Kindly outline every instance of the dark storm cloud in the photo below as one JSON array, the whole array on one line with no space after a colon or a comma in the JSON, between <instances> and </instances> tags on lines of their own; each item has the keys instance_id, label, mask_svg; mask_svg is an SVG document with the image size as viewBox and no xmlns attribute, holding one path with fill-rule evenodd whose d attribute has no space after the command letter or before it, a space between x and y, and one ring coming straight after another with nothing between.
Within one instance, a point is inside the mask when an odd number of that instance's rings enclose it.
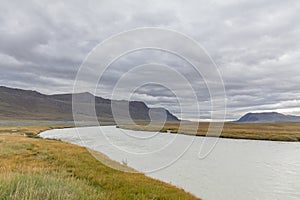
<instances>
[{"instance_id":1,"label":"dark storm cloud","mask_svg":"<svg viewBox=\"0 0 300 200\"><path fill-rule=\"evenodd\" d=\"M208 1L105 1L12 1L0 1L0 85L36 90L47 93L56 93L71 92L76 74L82 62L89 52L100 42L114 34L133 28L151 26L171 29L184 33L198 41L209 53L221 72L227 93L227 111L229 119L236 118L248 111L279 111L289 114L300 114L300 72L299 68L300 52L300 29L299 18L300 2L296 0L281 1L277 0L271 1L263 0L241 1L234 0L226 1L218 0ZM102 84L97 92L102 96L109 97L114 85L125 72L137 65L153 63L162 63L172 67L189 80L199 101L202 119L210 116L210 97L204 81L202 77L197 75L190 65L184 61L169 53L149 50L127 55L112 64L101 80ZM177 99L172 92L179 93L184 97L185 101L181 108L184 112L182 117L192 119L199 118L198 114L194 112L195 106L191 99L191 93L183 83L164 76L157 71L157 77L168 80L174 91L155 85L149 85L138 88L132 98L145 101L151 106L164 106L176 114L181 114ZM127 96L126 89L133 86L135 81L143 77L144 73L139 73L127 84L122 85L118 99ZM87 81L89 76L98 76L97 71L87 74ZM94 88L86 81L87 88ZM176 47L176 41L169 45Z\"/></svg>"}]
</instances>

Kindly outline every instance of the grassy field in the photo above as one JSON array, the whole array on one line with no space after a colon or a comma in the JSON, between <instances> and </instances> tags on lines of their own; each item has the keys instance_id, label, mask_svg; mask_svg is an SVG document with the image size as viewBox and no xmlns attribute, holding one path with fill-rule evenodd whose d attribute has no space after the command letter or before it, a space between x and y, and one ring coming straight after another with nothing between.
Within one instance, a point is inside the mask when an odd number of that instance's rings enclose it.
<instances>
[{"instance_id":1,"label":"grassy field","mask_svg":"<svg viewBox=\"0 0 300 200\"><path fill-rule=\"evenodd\" d=\"M285 141L289 141L293 142L300 141L300 123L235 123L225 123L222 133L220 137L225 138L245 139L260 140ZM205 136L207 132L209 124L203 122L199 123L191 122L182 122L181 128L179 128L180 123L176 122L171 123L166 123L161 129L161 125L156 125L148 126L142 123L135 125L125 125L117 126L120 128L136 130L156 131L165 132L169 129L172 133L191 134L201 136ZM216 136L213 132L209 134L213 137ZM199 127L194 131L193 127Z\"/></svg>"},{"instance_id":2,"label":"grassy field","mask_svg":"<svg viewBox=\"0 0 300 200\"><path fill-rule=\"evenodd\" d=\"M174 199L178 200L193 199L198 199L180 189L160 181L149 178L142 174L138 173L126 173L112 169L101 163L91 155L86 148L81 147L60 141L42 139L35 136L39 132L53 128L63 128L61 127L37 126L25 126L21 127L1 126L0 129L0 200L11 199L29 200L42 199L81 199L105 199L109 200L118 199L130 199L134 200L147 199L153 200ZM23 133L27 133L30 137L25 137ZM105 156L100 153L96 156ZM116 166L121 164L114 163Z\"/></svg>"}]
</instances>

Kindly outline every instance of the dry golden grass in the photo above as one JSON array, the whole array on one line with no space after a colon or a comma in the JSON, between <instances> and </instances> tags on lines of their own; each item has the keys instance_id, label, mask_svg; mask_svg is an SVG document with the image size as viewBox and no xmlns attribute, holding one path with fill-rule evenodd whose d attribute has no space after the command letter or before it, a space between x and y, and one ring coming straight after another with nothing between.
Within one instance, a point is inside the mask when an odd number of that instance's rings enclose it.
<instances>
[{"instance_id":1,"label":"dry golden grass","mask_svg":"<svg viewBox=\"0 0 300 200\"><path fill-rule=\"evenodd\" d=\"M54 129L65 128L69 128L72 126L54 126L42 125L38 125L16 126L6 125L8 126L3 125L1 126L0 127L0 135L1 133L4 134L24 134L35 135L43 131L50 130L56 128Z\"/></svg>"},{"instance_id":2,"label":"dry golden grass","mask_svg":"<svg viewBox=\"0 0 300 200\"><path fill-rule=\"evenodd\" d=\"M225 123L220 137L225 138L245 139L262 140L285 141L300 141L300 123L237 123L232 123ZM141 123L137 125L125 125L117 126L120 128L136 130L156 131L167 132L167 130L171 130L172 133L191 134L199 136L205 136L209 127L209 123L201 122L202 123L190 122L183 122L180 129L180 123L176 122L168 122L162 127L159 125L153 125L149 127L145 124ZM213 133L209 133L211 134L207 136L217 136ZM218 125L218 123L215 124ZM196 129L193 128L196 127Z\"/></svg>"},{"instance_id":3,"label":"dry golden grass","mask_svg":"<svg viewBox=\"0 0 300 200\"><path fill-rule=\"evenodd\" d=\"M0 199L110 199L171 199L198 199L180 189L160 181L149 178L142 174L138 173L126 173L112 169L101 163L90 154L86 148L81 147L60 141L28 137L23 136L24 132L29 133L36 134L43 130L49 129L52 127L42 126L8 127L0 127ZM102 156L107 159L108 158L98 152L97 156Z\"/></svg>"}]
</instances>

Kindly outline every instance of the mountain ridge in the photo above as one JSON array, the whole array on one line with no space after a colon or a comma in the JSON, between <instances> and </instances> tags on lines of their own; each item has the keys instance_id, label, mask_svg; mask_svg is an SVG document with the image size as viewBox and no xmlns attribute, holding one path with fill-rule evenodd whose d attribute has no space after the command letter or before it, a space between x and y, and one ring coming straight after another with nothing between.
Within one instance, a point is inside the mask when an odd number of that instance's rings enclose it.
<instances>
[{"instance_id":1,"label":"mountain ridge","mask_svg":"<svg viewBox=\"0 0 300 200\"><path fill-rule=\"evenodd\" d=\"M289 115L285 115L281 113L275 112L270 112L252 113L251 112L244 115L239 119L235 122L253 122L257 123L278 122L300 122L300 116Z\"/></svg>"},{"instance_id":2,"label":"mountain ridge","mask_svg":"<svg viewBox=\"0 0 300 200\"><path fill-rule=\"evenodd\" d=\"M62 121L66 120L73 121L72 106L72 99L73 95L80 96L80 99L85 103L95 102L95 110L99 121L103 121L114 122L111 106L112 103L117 106L128 102L130 115L134 121L150 121L149 110L153 111L155 115L160 115L160 112L165 112L166 114L167 121L178 121L180 120L166 109L156 111L154 110L160 108L149 108L143 101L139 101L112 100L99 97L87 92L73 94L71 93L46 95L33 90L25 90L17 88L12 88L4 86L0 86L0 120L51 120Z\"/></svg>"}]
</instances>

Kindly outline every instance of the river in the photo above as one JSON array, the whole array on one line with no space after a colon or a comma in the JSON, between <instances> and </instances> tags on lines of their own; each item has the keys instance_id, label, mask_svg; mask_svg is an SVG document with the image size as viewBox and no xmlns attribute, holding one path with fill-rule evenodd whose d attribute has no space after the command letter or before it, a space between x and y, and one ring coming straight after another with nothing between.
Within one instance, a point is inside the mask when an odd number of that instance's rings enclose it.
<instances>
[{"instance_id":1,"label":"river","mask_svg":"<svg viewBox=\"0 0 300 200\"><path fill-rule=\"evenodd\" d=\"M180 187L205 200L300 200L300 143L267 141L224 139L220 139L215 147L207 157L200 159L198 155L204 138L177 134L159 133L118 129L114 126L104 126L102 127L90 127L52 130L46 131L40 134L41 137L59 139L90 148L103 153L113 160L125 163L129 166L149 176Z\"/></svg>"}]
</instances>

